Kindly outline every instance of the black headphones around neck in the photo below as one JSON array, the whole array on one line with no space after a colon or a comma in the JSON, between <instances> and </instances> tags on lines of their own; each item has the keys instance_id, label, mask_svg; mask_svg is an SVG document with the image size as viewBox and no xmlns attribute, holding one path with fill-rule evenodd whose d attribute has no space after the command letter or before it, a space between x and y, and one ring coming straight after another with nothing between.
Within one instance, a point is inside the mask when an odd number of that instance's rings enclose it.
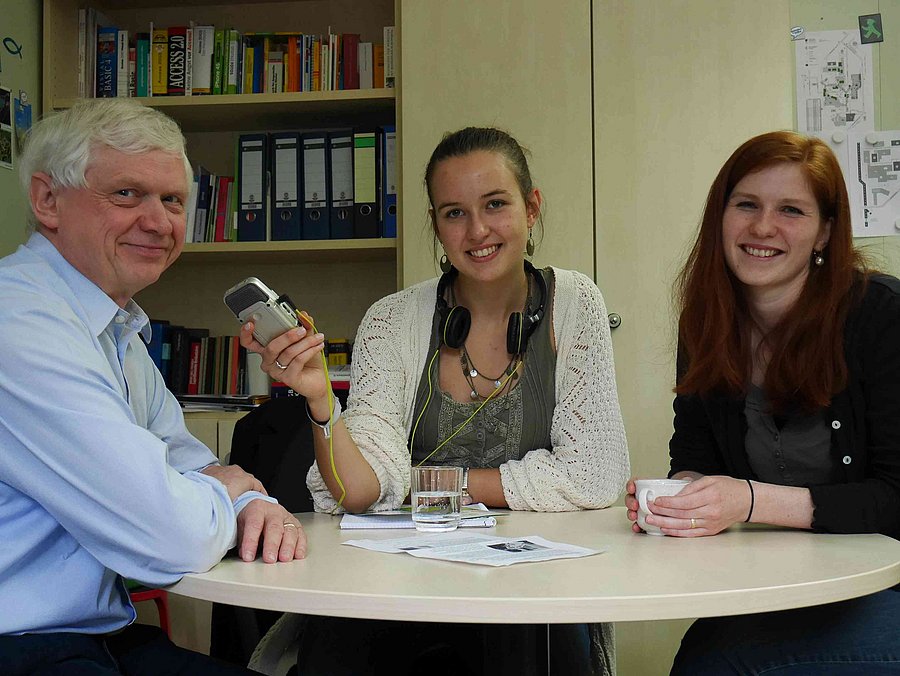
<instances>
[{"instance_id":1,"label":"black headphones around neck","mask_svg":"<svg viewBox=\"0 0 900 676\"><path fill-rule=\"evenodd\" d=\"M450 307L444 295L459 273L454 267L449 272L442 274L437 287L436 307L439 317L439 345L444 344L453 349L457 349L463 346L471 326L471 315L468 309L460 305ZM539 303L537 309L532 312L530 305L526 307L524 312L514 312L509 316L507 332L507 352L512 355L525 353L528 340L543 318L547 292L546 284L542 274L527 259L524 263L524 270L534 278L538 291Z\"/></svg>"}]
</instances>

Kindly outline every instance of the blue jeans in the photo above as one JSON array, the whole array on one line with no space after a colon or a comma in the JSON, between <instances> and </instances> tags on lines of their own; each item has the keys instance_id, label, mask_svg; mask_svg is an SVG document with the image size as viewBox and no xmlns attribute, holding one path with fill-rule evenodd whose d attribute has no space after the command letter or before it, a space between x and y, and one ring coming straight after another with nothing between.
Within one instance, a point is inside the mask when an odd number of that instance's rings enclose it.
<instances>
[{"instance_id":1,"label":"blue jeans","mask_svg":"<svg viewBox=\"0 0 900 676\"><path fill-rule=\"evenodd\" d=\"M831 604L787 611L697 620L685 634L671 672L672 676L699 676L728 674L786 676L835 676L900 674L900 592L890 589L867 596Z\"/></svg>"},{"instance_id":2,"label":"blue jeans","mask_svg":"<svg viewBox=\"0 0 900 676\"><path fill-rule=\"evenodd\" d=\"M162 676L178 674L186 676L237 676L255 673L238 666L218 662L204 655L178 647L158 628L144 625L131 625L115 635L103 636L64 632L44 634L8 635L0 636L0 673L4 676L109 676L123 674L130 676Z\"/></svg>"}]
</instances>

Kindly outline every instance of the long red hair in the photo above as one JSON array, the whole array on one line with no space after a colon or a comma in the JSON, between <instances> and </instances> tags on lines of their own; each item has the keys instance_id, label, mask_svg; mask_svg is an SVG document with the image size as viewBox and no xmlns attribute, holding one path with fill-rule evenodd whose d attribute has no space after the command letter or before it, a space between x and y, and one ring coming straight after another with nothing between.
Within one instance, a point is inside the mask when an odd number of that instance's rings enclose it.
<instances>
[{"instance_id":1,"label":"long red hair","mask_svg":"<svg viewBox=\"0 0 900 676\"><path fill-rule=\"evenodd\" d=\"M796 304L763 340L771 354L763 386L774 413L796 408L809 411L827 406L833 396L847 385L847 368L843 352L843 333L846 317L865 280L865 263L853 246L848 196L839 163L828 146L819 139L781 130L754 137L739 147L723 165L711 187L695 244L676 283L676 302L679 308L679 373L675 393L705 395L717 391L734 396L745 396L751 380L752 361L751 330L753 324L741 285L726 264L722 239L722 225L726 203L736 184L745 176L780 163L796 163L804 171L824 222L831 220L830 239L822 254L826 262L820 266L811 265L806 283Z\"/></svg>"}]
</instances>

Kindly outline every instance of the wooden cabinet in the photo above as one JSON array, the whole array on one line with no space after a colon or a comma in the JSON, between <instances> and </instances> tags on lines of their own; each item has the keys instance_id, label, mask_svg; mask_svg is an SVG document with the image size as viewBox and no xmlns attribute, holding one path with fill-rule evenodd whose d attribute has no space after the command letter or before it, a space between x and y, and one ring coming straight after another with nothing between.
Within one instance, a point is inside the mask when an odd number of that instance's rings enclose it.
<instances>
[{"instance_id":1,"label":"wooden cabinet","mask_svg":"<svg viewBox=\"0 0 900 676\"><path fill-rule=\"evenodd\" d=\"M211 449L222 464L227 464L230 453L233 433L235 425L247 412L196 411L198 412L185 412L185 422L190 433Z\"/></svg>"}]
</instances>

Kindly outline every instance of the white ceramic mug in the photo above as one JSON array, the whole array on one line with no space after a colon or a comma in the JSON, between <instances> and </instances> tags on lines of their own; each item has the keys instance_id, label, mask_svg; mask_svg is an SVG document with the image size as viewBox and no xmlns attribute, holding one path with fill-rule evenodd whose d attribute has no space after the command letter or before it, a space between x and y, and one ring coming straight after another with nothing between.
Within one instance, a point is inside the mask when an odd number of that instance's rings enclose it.
<instances>
[{"instance_id":1,"label":"white ceramic mug","mask_svg":"<svg viewBox=\"0 0 900 676\"><path fill-rule=\"evenodd\" d=\"M637 479L635 483L635 495L639 504L637 515L637 523L646 533L654 535L664 535L658 526L646 523L646 517L653 512L649 509L649 503L657 497L664 496L672 496L678 494L690 481L678 479Z\"/></svg>"}]
</instances>

